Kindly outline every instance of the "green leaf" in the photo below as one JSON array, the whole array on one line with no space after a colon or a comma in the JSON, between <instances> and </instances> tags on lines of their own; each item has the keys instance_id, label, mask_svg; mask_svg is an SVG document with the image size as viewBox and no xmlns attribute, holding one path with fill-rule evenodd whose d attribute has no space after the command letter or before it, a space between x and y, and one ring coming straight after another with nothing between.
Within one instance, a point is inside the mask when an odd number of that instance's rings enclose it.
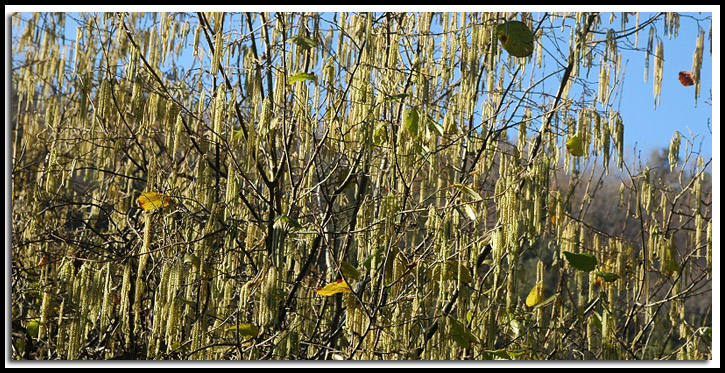
<instances>
[{"instance_id":1,"label":"green leaf","mask_svg":"<svg viewBox=\"0 0 725 373\"><path fill-rule=\"evenodd\" d=\"M477 213L473 206L469 204L462 204L464 205L454 207L461 215L473 221L477 221Z\"/></svg>"},{"instance_id":2,"label":"green leaf","mask_svg":"<svg viewBox=\"0 0 725 373\"><path fill-rule=\"evenodd\" d=\"M475 200L480 200L483 198L476 191L467 185L462 184L458 183L456 183L452 185L457 188L461 193L470 197Z\"/></svg>"},{"instance_id":3,"label":"green leaf","mask_svg":"<svg viewBox=\"0 0 725 373\"><path fill-rule=\"evenodd\" d=\"M513 358L523 355L526 351L524 350L520 350L522 351L506 351L509 356Z\"/></svg>"},{"instance_id":4,"label":"green leaf","mask_svg":"<svg viewBox=\"0 0 725 373\"><path fill-rule=\"evenodd\" d=\"M311 49L317 46L317 43L312 39L304 35L298 35L294 37L287 41L296 45L302 49L305 50Z\"/></svg>"},{"instance_id":5,"label":"green leaf","mask_svg":"<svg viewBox=\"0 0 725 373\"><path fill-rule=\"evenodd\" d=\"M288 84L292 84L298 82L310 80L317 81L317 77L315 74L311 73L298 73L288 77Z\"/></svg>"},{"instance_id":6,"label":"green leaf","mask_svg":"<svg viewBox=\"0 0 725 373\"><path fill-rule=\"evenodd\" d=\"M586 272L590 272L595 269L596 265L598 264L597 260L593 255L585 253L575 253L564 251L564 254L568 263L573 267L578 270Z\"/></svg>"},{"instance_id":7,"label":"green leaf","mask_svg":"<svg viewBox=\"0 0 725 373\"><path fill-rule=\"evenodd\" d=\"M418 139L419 137L419 128L420 114L417 108L414 107L407 111L404 122L405 127L409 133L413 138Z\"/></svg>"},{"instance_id":8,"label":"green leaf","mask_svg":"<svg viewBox=\"0 0 725 373\"><path fill-rule=\"evenodd\" d=\"M590 319L595 328L601 332L602 331L602 327L601 316L596 312L592 312Z\"/></svg>"},{"instance_id":9,"label":"green leaf","mask_svg":"<svg viewBox=\"0 0 725 373\"><path fill-rule=\"evenodd\" d=\"M444 132L444 127L433 119L430 115L427 115L427 123L429 128L434 131L440 136L443 136Z\"/></svg>"},{"instance_id":10,"label":"green leaf","mask_svg":"<svg viewBox=\"0 0 725 373\"><path fill-rule=\"evenodd\" d=\"M392 248L389 254L390 256L386 262L384 256L388 249L384 246L380 246L376 251L366 258L362 265L368 270L370 270L374 260L378 267L379 266L384 263L386 264L385 271L385 276L386 280L392 278L392 273L394 266L395 259L398 253L398 248Z\"/></svg>"},{"instance_id":11,"label":"green leaf","mask_svg":"<svg viewBox=\"0 0 725 373\"><path fill-rule=\"evenodd\" d=\"M387 139L387 126L385 122L378 122L375 127L374 131L373 132L373 144L377 146L379 146L383 144Z\"/></svg>"},{"instance_id":12,"label":"green leaf","mask_svg":"<svg viewBox=\"0 0 725 373\"><path fill-rule=\"evenodd\" d=\"M372 263L373 259L377 259L379 260L382 256L383 252L384 254L385 247L379 247L374 253L367 257L365 261L363 262L363 266L368 270L372 269L371 268Z\"/></svg>"},{"instance_id":13,"label":"green leaf","mask_svg":"<svg viewBox=\"0 0 725 373\"><path fill-rule=\"evenodd\" d=\"M459 265L458 261L454 260L448 260L446 264L447 264L447 269L443 275L443 280L457 280L459 276ZM460 265L460 278L462 283L471 283L473 279L470 270L466 266ZM444 263L439 263L434 270L434 277L440 278L440 274L444 266Z\"/></svg>"},{"instance_id":14,"label":"green leaf","mask_svg":"<svg viewBox=\"0 0 725 373\"><path fill-rule=\"evenodd\" d=\"M554 302L559 295L559 293L557 293L547 298L534 306L532 309L533 310L543 307Z\"/></svg>"},{"instance_id":15,"label":"green leaf","mask_svg":"<svg viewBox=\"0 0 725 373\"><path fill-rule=\"evenodd\" d=\"M613 282L620 278L619 277L616 273L608 272L594 272L594 274L600 277L603 281L608 282Z\"/></svg>"},{"instance_id":16,"label":"green leaf","mask_svg":"<svg viewBox=\"0 0 725 373\"><path fill-rule=\"evenodd\" d=\"M183 258L183 262L186 263L190 263L193 265L198 269L201 263L199 257L195 256L196 255L186 253Z\"/></svg>"},{"instance_id":17,"label":"green leaf","mask_svg":"<svg viewBox=\"0 0 725 373\"><path fill-rule=\"evenodd\" d=\"M242 323L237 326L233 326L227 329L227 331L235 333L238 331L240 336L245 339L252 338L256 337L259 333L259 328L253 324L247 323Z\"/></svg>"},{"instance_id":18,"label":"green leaf","mask_svg":"<svg viewBox=\"0 0 725 373\"><path fill-rule=\"evenodd\" d=\"M279 216L275 219L274 228L283 229L283 224L286 223L294 230L298 230L303 228L301 224L299 222L285 214Z\"/></svg>"},{"instance_id":19,"label":"green leaf","mask_svg":"<svg viewBox=\"0 0 725 373\"><path fill-rule=\"evenodd\" d=\"M470 348L472 342L478 343L478 339L467 329L465 325L453 317L449 318L450 326L449 336L462 348Z\"/></svg>"},{"instance_id":20,"label":"green leaf","mask_svg":"<svg viewBox=\"0 0 725 373\"><path fill-rule=\"evenodd\" d=\"M38 338L37 337L39 333L39 319L36 318L29 321L26 327L26 330L29 335L34 338Z\"/></svg>"},{"instance_id":21,"label":"green leaf","mask_svg":"<svg viewBox=\"0 0 725 373\"><path fill-rule=\"evenodd\" d=\"M701 327L699 330L702 335L709 341L711 341L712 337L712 328L710 327Z\"/></svg>"},{"instance_id":22,"label":"green leaf","mask_svg":"<svg viewBox=\"0 0 725 373\"><path fill-rule=\"evenodd\" d=\"M511 360L511 357L508 352L504 349L501 349L497 350L485 350L484 352L486 356L489 360L493 360L496 358L507 360Z\"/></svg>"},{"instance_id":23,"label":"green leaf","mask_svg":"<svg viewBox=\"0 0 725 373\"><path fill-rule=\"evenodd\" d=\"M186 305L191 307L195 307L196 305L196 303L187 299L183 297L177 297L176 299L180 302Z\"/></svg>"},{"instance_id":24,"label":"green leaf","mask_svg":"<svg viewBox=\"0 0 725 373\"><path fill-rule=\"evenodd\" d=\"M451 265L448 267L452 269L452 275L455 280L460 276L461 282L466 283L471 283L473 279L470 270L466 266L462 265L459 266L456 261L452 261ZM460 268L460 274L458 273Z\"/></svg>"},{"instance_id":25,"label":"green leaf","mask_svg":"<svg viewBox=\"0 0 725 373\"><path fill-rule=\"evenodd\" d=\"M518 21L510 21L498 25L496 30L497 36L503 48L510 54L516 57L528 57L533 53L534 47L534 38L533 34L529 28L525 23Z\"/></svg>"},{"instance_id":26,"label":"green leaf","mask_svg":"<svg viewBox=\"0 0 725 373\"><path fill-rule=\"evenodd\" d=\"M661 267L664 273L668 274L672 274L679 271L680 268L676 260L676 254L677 250L673 238L667 239L665 244L666 246L663 251L663 256L659 259L661 259Z\"/></svg>"},{"instance_id":27,"label":"green leaf","mask_svg":"<svg viewBox=\"0 0 725 373\"><path fill-rule=\"evenodd\" d=\"M343 275L347 278L351 279L358 280L360 276L360 272L353 266L349 263L344 261L342 263L341 261L340 269Z\"/></svg>"},{"instance_id":28,"label":"green leaf","mask_svg":"<svg viewBox=\"0 0 725 373\"><path fill-rule=\"evenodd\" d=\"M233 140L235 140L239 139L243 137L244 133L241 128L238 130L234 131L233 136L232 135Z\"/></svg>"},{"instance_id":29,"label":"green leaf","mask_svg":"<svg viewBox=\"0 0 725 373\"><path fill-rule=\"evenodd\" d=\"M405 98L409 96L409 94L403 93L394 95L390 96L386 96L384 99L384 101L392 101L399 100Z\"/></svg>"}]
</instances>

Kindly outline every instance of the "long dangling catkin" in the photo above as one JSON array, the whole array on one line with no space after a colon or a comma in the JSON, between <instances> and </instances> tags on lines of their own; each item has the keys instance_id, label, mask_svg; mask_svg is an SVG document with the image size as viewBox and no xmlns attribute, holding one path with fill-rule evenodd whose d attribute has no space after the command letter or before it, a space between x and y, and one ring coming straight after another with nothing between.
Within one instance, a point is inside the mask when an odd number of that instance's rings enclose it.
<instances>
[{"instance_id":1,"label":"long dangling catkin","mask_svg":"<svg viewBox=\"0 0 725 373\"><path fill-rule=\"evenodd\" d=\"M654 59L654 77L653 92L655 100L654 101L654 109L659 105L663 74L664 66L664 45L662 40L659 40L655 48Z\"/></svg>"},{"instance_id":2,"label":"long dangling catkin","mask_svg":"<svg viewBox=\"0 0 725 373\"><path fill-rule=\"evenodd\" d=\"M141 312L142 294L143 296L145 282L143 277L145 266L148 260L149 254L150 239L151 233L151 214L147 213L145 215L145 223L143 233L143 245L140 252L138 270L135 285L135 290L133 307L134 319L134 332L139 332L141 325Z\"/></svg>"}]
</instances>

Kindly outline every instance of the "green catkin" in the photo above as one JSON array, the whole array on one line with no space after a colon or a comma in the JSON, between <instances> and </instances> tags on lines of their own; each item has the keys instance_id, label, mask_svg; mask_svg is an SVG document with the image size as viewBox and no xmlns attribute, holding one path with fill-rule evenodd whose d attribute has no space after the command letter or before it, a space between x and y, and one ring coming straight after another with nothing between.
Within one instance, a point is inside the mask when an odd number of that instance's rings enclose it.
<instances>
[{"instance_id":1,"label":"green catkin","mask_svg":"<svg viewBox=\"0 0 725 373\"><path fill-rule=\"evenodd\" d=\"M65 299L63 299L58 309L57 336L56 340L57 356L64 356L66 352L66 332L67 328L65 327L66 323L63 323L65 312Z\"/></svg>"},{"instance_id":2,"label":"green catkin","mask_svg":"<svg viewBox=\"0 0 725 373\"><path fill-rule=\"evenodd\" d=\"M608 174L609 167L610 153L610 125L603 125L602 128L601 136L599 141L601 145L602 164Z\"/></svg>"},{"instance_id":3,"label":"green catkin","mask_svg":"<svg viewBox=\"0 0 725 373\"><path fill-rule=\"evenodd\" d=\"M697 106L697 100L700 94L701 80L700 80L702 64L704 45L704 39L705 33L704 29L700 29L697 38L695 51L693 54L693 63L691 71L692 71L694 75L695 85L695 106Z\"/></svg>"},{"instance_id":4,"label":"green catkin","mask_svg":"<svg viewBox=\"0 0 725 373\"><path fill-rule=\"evenodd\" d=\"M38 332L37 336L38 340L43 340L47 331L49 323L49 315L51 300L51 295L48 291L44 291L43 294L40 312L40 318Z\"/></svg>"},{"instance_id":5,"label":"green catkin","mask_svg":"<svg viewBox=\"0 0 725 373\"><path fill-rule=\"evenodd\" d=\"M223 54L224 45L223 40L223 34L221 24L221 19L215 19L215 25L217 30L215 31L214 48L211 65L210 71L211 75L217 75Z\"/></svg>"},{"instance_id":6,"label":"green catkin","mask_svg":"<svg viewBox=\"0 0 725 373\"><path fill-rule=\"evenodd\" d=\"M663 74L664 66L664 45L662 40L659 40L655 49L654 58L654 75L653 92L655 100L654 101L654 107L656 108L660 101L660 97Z\"/></svg>"},{"instance_id":7,"label":"green catkin","mask_svg":"<svg viewBox=\"0 0 725 373\"><path fill-rule=\"evenodd\" d=\"M623 170L624 156L624 127L623 122L621 117L618 112L616 115L614 129L613 128L615 142L617 149L617 161L616 166L621 171Z\"/></svg>"},{"instance_id":8,"label":"green catkin","mask_svg":"<svg viewBox=\"0 0 725 373\"><path fill-rule=\"evenodd\" d=\"M104 332L113 318L113 306L114 298L113 285L112 266L110 262L104 266L103 272L105 275L103 279L102 295L103 297L100 312L100 331Z\"/></svg>"},{"instance_id":9,"label":"green catkin","mask_svg":"<svg viewBox=\"0 0 725 373\"><path fill-rule=\"evenodd\" d=\"M595 317L590 317L586 325L587 349L591 351L595 348L594 346L596 342L594 333L596 319ZM594 301L595 297L595 291L594 287L596 282L596 275L592 273L589 274L588 289L588 296L587 303Z\"/></svg>"},{"instance_id":10,"label":"green catkin","mask_svg":"<svg viewBox=\"0 0 725 373\"><path fill-rule=\"evenodd\" d=\"M179 328L181 308L182 304L176 296L180 291L182 282L182 262L177 260L171 269L169 280L168 300L169 306L166 327L165 342L167 346L167 351L171 350L177 336Z\"/></svg>"},{"instance_id":11,"label":"green catkin","mask_svg":"<svg viewBox=\"0 0 725 373\"><path fill-rule=\"evenodd\" d=\"M681 141L681 137L679 132L675 131L669 145L668 162L669 160L670 171L672 171L678 166L679 158L679 149Z\"/></svg>"},{"instance_id":12,"label":"green catkin","mask_svg":"<svg viewBox=\"0 0 725 373\"><path fill-rule=\"evenodd\" d=\"M555 357L626 358L653 357L676 323L665 357L700 358L700 321L685 320L685 297L666 300L658 317L660 284L673 283L673 295L688 291L695 262L712 267L712 225L708 179L700 176L678 199L683 211L667 214L675 200L660 188L660 169L633 170L632 180L620 182L619 207L645 220L644 249L614 233L604 237L585 227L596 204L578 207L579 190L562 188L558 165L570 160L561 137L578 132L589 156L602 156L605 169L616 151L618 169L623 170L623 119L612 109L622 75L617 37L626 34L627 14L613 16L610 30L595 20L593 32L582 38L583 14L552 14L537 33L537 45L550 25L571 37L574 71L532 164L525 164L534 143L532 119L547 124L546 102L531 108L531 85L555 75L539 75L546 49L536 45L533 59L508 59L491 28L503 19L520 19L534 29L538 21L526 13L333 14L333 24L314 13L260 14L240 15L230 15L222 33L222 14L206 14L213 27L205 30L194 14L107 14L90 17L72 41L63 41L61 16L13 16L20 37L14 47L36 63L14 69L18 130L13 152L18 177L34 181L35 188L13 188L18 214L13 219L21 244L13 246L13 258L31 274L37 252L56 254L47 233L81 236L38 272L39 297L22 304L24 321L39 317L40 327L34 358L116 358L133 345L142 358L283 359L350 356L354 359L408 359L419 346L424 359L482 358L522 349L532 358L546 357L554 345ZM337 298L323 298L314 292L315 281L335 271L316 261L301 273L321 218L330 202L332 214L320 249L349 263L378 283L382 264L386 300L372 298L384 293L368 288L360 304L349 294L340 295L346 316L344 331L324 346ZM543 266L553 258L552 269L565 265L568 288L576 291L532 312L520 312L526 266L536 262L536 281L544 280ZM271 267L264 251L266 208L278 210L260 171L283 192L278 213L292 214L305 228L289 232L280 247L282 265ZM596 274L585 275L567 267L560 250L595 253L599 270L618 273L618 281L598 287ZM447 198L454 182L469 184L484 198L472 204L477 220L453 210L463 203ZM136 196L149 190L169 192L174 200L171 207L137 214ZM655 104L659 106L663 48L653 25L645 57L655 57ZM400 124L413 106L445 128L442 136L428 123L420 123L416 140ZM259 325L260 337L230 348L228 328L235 322ZM584 73L600 77L598 89L583 99L567 97ZM680 157L680 133L674 133L668 157L670 172L682 171L691 143ZM455 318L481 341L463 350L451 335ZM493 249L485 274L474 265L488 235ZM297 291L290 311L280 325L275 325L280 304L294 287ZM601 296L601 301L583 324L567 317ZM198 69L182 71L176 60L192 45ZM330 194L358 159L350 188L331 200ZM560 343L569 324L582 347L566 351ZM292 73L315 72L319 80L284 85ZM692 74L697 77L705 37L699 32ZM677 36L678 16L667 14L665 35ZM358 220L349 247L344 234L353 210ZM295 35L309 36L316 44L308 50L290 40ZM473 169L456 170L468 155L481 155ZM448 316L440 312L457 288L459 298ZM60 198L79 208L69 221L68 207L50 203ZM624 310L641 309L623 331ZM439 321L439 330L426 342L423 336L433 321ZM631 342L639 326L654 319L637 343ZM182 259L187 252L204 263L196 268ZM369 176L369 190L358 191L357 180ZM538 331L548 328L547 344L539 347ZM464 267L472 270L474 282L463 284ZM567 169L588 167L585 162L568 162ZM698 158L696 173L704 174L704 161ZM109 81L114 65L123 76ZM217 91L206 85L214 73ZM68 227L77 222L88 223L72 232ZM22 24L44 24L45 32ZM389 255L372 255L382 246ZM267 72L274 83L267 93ZM363 308L376 312L372 321ZM695 229L679 232L689 222Z\"/></svg>"},{"instance_id":13,"label":"green catkin","mask_svg":"<svg viewBox=\"0 0 725 373\"><path fill-rule=\"evenodd\" d=\"M126 346L130 346L130 341L131 333L129 317L129 294L131 287L131 262L129 260L124 267L124 271L120 296L119 312L122 318L121 325L121 332L126 336L125 341Z\"/></svg>"}]
</instances>

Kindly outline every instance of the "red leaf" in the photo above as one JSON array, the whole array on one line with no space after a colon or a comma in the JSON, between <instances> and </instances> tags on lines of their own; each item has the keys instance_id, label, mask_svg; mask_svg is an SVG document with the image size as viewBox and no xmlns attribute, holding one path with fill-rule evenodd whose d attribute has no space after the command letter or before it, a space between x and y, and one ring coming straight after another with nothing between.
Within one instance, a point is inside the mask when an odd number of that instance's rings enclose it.
<instances>
[{"instance_id":1,"label":"red leaf","mask_svg":"<svg viewBox=\"0 0 725 373\"><path fill-rule=\"evenodd\" d=\"M694 84L693 74L691 72L685 71L680 71L679 74L679 80L683 86L690 86Z\"/></svg>"}]
</instances>

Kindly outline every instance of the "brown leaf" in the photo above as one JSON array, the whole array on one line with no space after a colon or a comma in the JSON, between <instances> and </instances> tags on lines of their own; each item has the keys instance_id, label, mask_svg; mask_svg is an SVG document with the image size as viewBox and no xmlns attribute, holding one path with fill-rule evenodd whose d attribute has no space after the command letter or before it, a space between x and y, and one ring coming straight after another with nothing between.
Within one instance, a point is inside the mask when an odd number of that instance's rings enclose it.
<instances>
[{"instance_id":1,"label":"brown leaf","mask_svg":"<svg viewBox=\"0 0 725 373\"><path fill-rule=\"evenodd\" d=\"M691 72L685 71L680 71L679 74L679 80L683 86L690 86L694 84L694 80L693 75Z\"/></svg>"}]
</instances>

